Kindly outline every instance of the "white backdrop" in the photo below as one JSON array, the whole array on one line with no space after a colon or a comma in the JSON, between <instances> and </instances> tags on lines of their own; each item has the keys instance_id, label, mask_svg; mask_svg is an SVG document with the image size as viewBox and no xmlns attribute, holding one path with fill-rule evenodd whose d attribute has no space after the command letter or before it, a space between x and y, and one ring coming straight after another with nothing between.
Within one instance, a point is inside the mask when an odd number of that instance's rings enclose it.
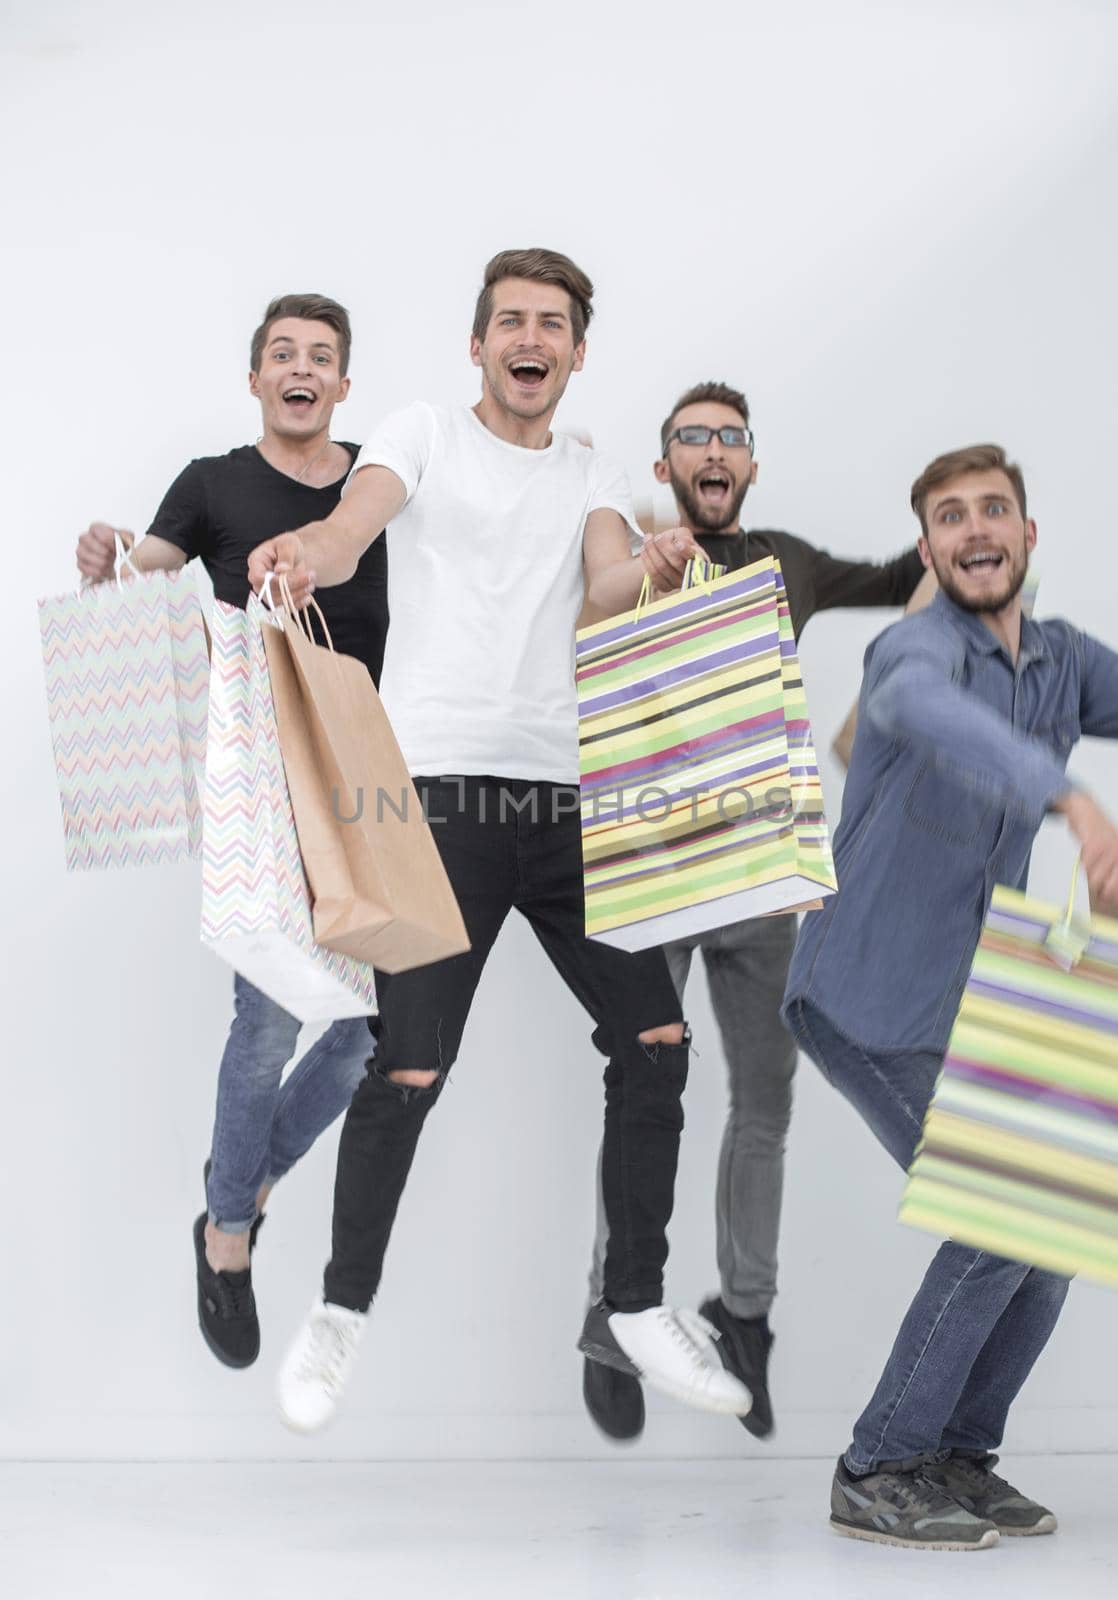
<instances>
[{"instance_id":1,"label":"white backdrop","mask_svg":"<svg viewBox=\"0 0 1118 1600\"><path fill-rule=\"evenodd\" d=\"M659 421L678 390L706 376L744 385L753 405L761 472L748 519L794 530L839 552L888 555L914 538L907 486L932 454L982 438L1002 440L1023 462L1040 531L1041 613L1065 613L1114 644L1115 221L1118 18L1106 3L668 4L432 2L406 14L380 0L150 6L49 1L3 20L10 168L4 203L4 427L12 597L0 635L13 720L2 784L6 875L3 1217L5 1313L0 1320L0 1455L575 1455L603 1450L581 1412L578 1356L601 1091L584 1020L522 928L510 927L493 957L453 1081L427 1131L391 1249L382 1296L345 1420L319 1442L293 1441L272 1417L270 1389L282 1348L314 1292L327 1247L333 1135L277 1191L255 1263L264 1352L243 1375L218 1367L196 1333L191 1234L230 999L230 972L198 947L195 869L66 877L32 601L71 582L74 535L95 516L141 529L184 461L256 437L245 380L249 334L273 293L309 289L340 297L355 318L354 386L338 432L358 440L387 409L417 397L472 399L477 387L465 345L481 265L496 248L545 243L573 254L599 285L586 372L573 381L559 424L588 426L648 494ZM760 1447L735 1424L652 1402L646 1453L837 1452L872 1383L931 1245L892 1222L901 1179L866 1131L804 1064L792 1132L774 1372L777 1440ZM1118 1446L1117 1301L1081 1284L1012 1424L1019 1446L1100 1449ZM724 1096L722 1060L701 980L688 1001L697 1040L669 1268L669 1294L694 1304L714 1283L712 1181ZM885 619L869 612L820 616L804 636L804 663L819 740L826 745L857 688L862 649ZM1039 845L1033 883L1058 894L1072 856L1055 828ZM1118 803L1115 752L1083 746L1075 766ZM841 774L827 762L827 799L837 820Z\"/></svg>"}]
</instances>

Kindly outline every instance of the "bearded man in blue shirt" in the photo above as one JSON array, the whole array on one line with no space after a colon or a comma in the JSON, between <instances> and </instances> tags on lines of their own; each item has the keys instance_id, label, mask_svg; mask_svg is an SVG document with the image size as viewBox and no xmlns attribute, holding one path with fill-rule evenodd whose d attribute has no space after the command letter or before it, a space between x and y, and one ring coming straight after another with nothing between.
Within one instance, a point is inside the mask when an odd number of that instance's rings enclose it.
<instances>
[{"instance_id":1,"label":"bearded man in blue shirt","mask_svg":"<svg viewBox=\"0 0 1118 1600\"><path fill-rule=\"evenodd\" d=\"M913 1157L995 884L1024 888L1034 839L1047 813L1062 814L1079 844L1093 903L1100 911L1118 909L1118 831L1097 802L1065 773L1069 752L1082 734L1118 738L1118 654L1061 620L1036 622L1022 616L1021 590L1036 537L1020 469L995 445L981 445L939 457L916 479L910 501L921 522L920 554L942 589L929 608L890 627L867 650L858 726L834 851L840 892L805 918L792 962L782 1015L800 1044L903 1168ZM835 1472L831 1524L846 1535L910 1548L987 1549L1001 1536L1052 1533L1057 1519L993 1472L1008 1410L1053 1330L1068 1290L1067 1278L948 1241L938 1251L907 1314L879 1383Z\"/></svg>"}]
</instances>

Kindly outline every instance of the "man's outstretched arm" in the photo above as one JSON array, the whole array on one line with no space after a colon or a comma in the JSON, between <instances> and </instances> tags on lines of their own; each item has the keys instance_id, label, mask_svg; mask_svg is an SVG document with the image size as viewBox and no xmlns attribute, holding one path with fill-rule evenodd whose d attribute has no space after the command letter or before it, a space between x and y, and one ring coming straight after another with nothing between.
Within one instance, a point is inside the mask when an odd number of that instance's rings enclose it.
<instances>
[{"instance_id":1,"label":"man's outstretched arm","mask_svg":"<svg viewBox=\"0 0 1118 1600\"><path fill-rule=\"evenodd\" d=\"M898 629L879 643L868 677L863 703L864 714L883 732L907 739L924 750L941 773L1017 812L1038 828L1046 812L1063 815L1079 844L1094 908L1110 915L1118 914L1118 829L1101 805L1068 776L1044 742L1018 734L998 713L969 694L954 680L949 646L914 648ZM1079 641L1090 650L1083 685L1084 711L1089 696L1094 699L1093 721L1080 714L1084 733L1118 734L1118 656L1082 634Z\"/></svg>"},{"instance_id":2,"label":"man's outstretched arm","mask_svg":"<svg viewBox=\"0 0 1118 1600\"><path fill-rule=\"evenodd\" d=\"M395 472L384 466L368 466L355 472L335 510L327 518L262 543L251 552L248 564L249 583L258 593L269 571L287 577L295 605L303 605L317 587L333 587L352 578L362 555L403 507L407 498L405 486Z\"/></svg>"},{"instance_id":3,"label":"man's outstretched arm","mask_svg":"<svg viewBox=\"0 0 1118 1600\"><path fill-rule=\"evenodd\" d=\"M707 559L690 533L682 528L670 529L647 538L636 556L630 554L630 528L620 513L608 508L597 508L587 519L583 541L584 571L588 620L602 620L635 607L645 576L649 577L657 593L667 593L679 588L688 559Z\"/></svg>"}]
</instances>

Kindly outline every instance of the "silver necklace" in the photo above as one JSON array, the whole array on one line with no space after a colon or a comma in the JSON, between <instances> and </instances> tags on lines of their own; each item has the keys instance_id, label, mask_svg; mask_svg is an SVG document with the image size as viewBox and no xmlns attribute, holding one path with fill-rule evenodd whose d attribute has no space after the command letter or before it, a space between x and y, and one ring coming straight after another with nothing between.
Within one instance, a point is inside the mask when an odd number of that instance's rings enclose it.
<instances>
[{"instance_id":1,"label":"silver necklace","mask_svg":"<svg viewBox=\"0 0 1118 1600\"><path fill-rule=\"evenodd\" d=\"M296 474L284 473L297 483L301 483L309 471L325 454L333 442L328 434L326 442L317 454L309 460L300 472ZM258 450L264 441L264 436L259 436L256 442ZM268 459L262 450L263 459Z\"/></svg>"}]
</instances>

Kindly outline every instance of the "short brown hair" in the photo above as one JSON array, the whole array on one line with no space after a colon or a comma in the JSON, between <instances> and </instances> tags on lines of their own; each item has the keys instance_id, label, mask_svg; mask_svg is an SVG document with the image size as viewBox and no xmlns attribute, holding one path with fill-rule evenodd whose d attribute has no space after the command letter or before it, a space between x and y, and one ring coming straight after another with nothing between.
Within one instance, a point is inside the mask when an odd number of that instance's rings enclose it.
<instances>
[{"instance_id":1,"label":"short brown hair","mask_svg":"<svg viewBox=\"0 0 1118 1600\"><path fill-rule=\"evenodd\" d=\"M928 465L912 485L910 500L911 507L919 518L924 535L928 532L925 511L927 500L933 491L953 479L966 474L997 470L1003 472L1011 484L1022 518L1027 518L1027 504L1025 486L1020 466L1008 460L1005 450L996 444L982 444L963 448L939 456Z\"/></svg>"},{"instance_id":2,"label":"short brown hair","mask_svg":"<svg viewBox=\"0 0 1118 1600\"><path fill-rule=\"evenodd\" d=\"M722 382L708 381L695 384L679 398L660 428L661 454L666 450L668 437L677 413L689 405L704 402L712 402L725 405L739 412L748 428L750 419L748 403L743 393Z\"/></svg>"},{"instance_id":3,"label":"short brown hair","mask_svg":"<svg viewBox=\"0 0 1118 1600\"><path fill-rule=\"evenodd\" d=\"M337 336L340 374L344 377L347 372L351 348L351 329L348 313L344 307L333 299L313 294L287 294L273 299L267 307L263 320L252 336L250 356L251 371L259 372L268 335L272 324L281 319L290 318L321 322L331 327Z\"/></svg>"},{"instance_id":4,"label":"short brown hair","mask_svg":"<svg viewBox=\"0 0 1118 1600\"><path fill-rule=\"evenodd\" d=\"M515 278L557 285L566 291L570 299L573 341L576 346L582 342L593 314L592 300L594 288L590 278L569 258L561 253L541 248L499 251L486 265L482 287L477 298L472 333L479 341L483 341L492 315L494 286L501 280Z\"/></svg>"}]
</instances>

